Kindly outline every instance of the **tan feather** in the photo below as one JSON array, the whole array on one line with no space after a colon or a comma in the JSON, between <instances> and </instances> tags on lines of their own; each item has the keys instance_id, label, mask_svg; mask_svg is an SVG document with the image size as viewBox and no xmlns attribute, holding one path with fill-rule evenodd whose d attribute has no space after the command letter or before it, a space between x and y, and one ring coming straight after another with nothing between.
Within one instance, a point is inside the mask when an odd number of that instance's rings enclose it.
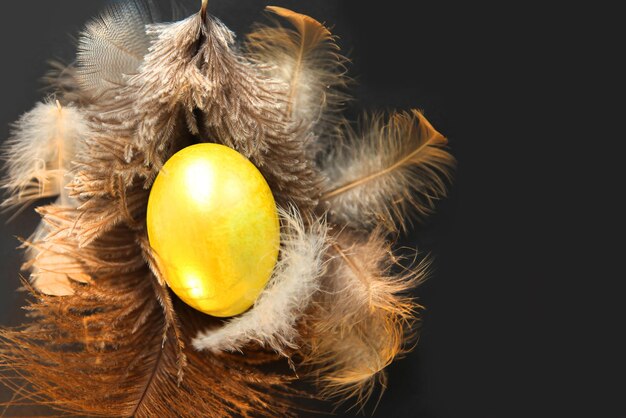
<instances>
[{"instance_id":1,"label":"tan feather","mask_svg":"<svg viewBox=\"0 0 626 418\"><path fill-rule=\"evenodd\" d=\"M310 333L308 350L304 356L304 363L312 366L323 395L341 402L355 397L357 404L364 404L374 391L377 381L384 384L385 378L384 369L395 359L403 354L414 337L414 326L419 305L414 302L410 293L427 275L428 261L424 261L411 270L400 266L391 251L382 231L377 230L368 238L345 230L335 238L330 251L331 261L326 279L307 324Z\"/></svg>"},{"instance_id":2,"label":"tan feather","mask_svg":"<svg viewBox=\"0 0 626 418\"><path fill-rule=\"evenodd\" d=\"M50 296L67 296L75 293L71 282L86 283L91 283L91 277L85 271L84 267L75 256L75 243L68 245L68 231L56 232L54 227L42 220L34 233L23 245L26 249L26 260L21 269L29 272L32 285L36 290ZM56 208L61 204L57 201Z\"/></svg>"},{"instance_id":3,"label":"tan feather","mask_svg":"<svg viewBox=\"0 0 626 418\"><path fill-rule=\"evenodd\" d=\"M280 7L268 6L266 10L287 20L295 30L282 27L257 26L253 32L247 36L245 47L250 58L263 66L270 77L288 86L287 112L296 123L314 132L319 139L328 139L337 133L342 121L340 114L345 102L349 99L345 89L349 81L346 75L346 64L348 60L341 54L335 38L325 26L311 17Z\"/></svg>"},{"instance_id":4,"label":"tan feather","mask_svg":"<svg viewBox=\"0 0 626 418\"><path fill-rule=\"evenodd\" d=\"M62 107L59 102L39 103L34 109L23 115L15 125L11 137L5 145L5 154L7 175L3 182L2 187L7 190L8 196L1 205L7 207L23 206L42 198L60 196L61 204L68 204L69 200L65 187L71 179L70 172L75 157L89 133L87 121L82 111L72 106Z\"/></svg>"},{"instance_id":5,"label":"tan feather","mask_svg":"<svg viewBox=\"0 0 626 418\"><path fill-rule=\"evenodd\" d=\"M419 111L414 110L410 113L394 113L388 122L384 121L381 115L372 116L360 134L348 128L345 141L339 144L327 158L323 170L326 180L321 201L322 209L327 210L334 221L358 228L370 229L381 223L391 230L407 227L406 221L413 217L422 218L432 212L435 202L447 194L447 184L451 179L451 171L456 161L445 149L447 141L426 119Z\"/></svg>"}]
</instances>

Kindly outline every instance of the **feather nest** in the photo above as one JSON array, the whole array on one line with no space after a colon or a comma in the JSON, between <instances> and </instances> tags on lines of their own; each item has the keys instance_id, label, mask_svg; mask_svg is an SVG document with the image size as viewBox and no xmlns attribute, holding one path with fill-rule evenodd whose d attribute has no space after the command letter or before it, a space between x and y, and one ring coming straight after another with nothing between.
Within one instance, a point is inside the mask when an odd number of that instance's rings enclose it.
<instances>
[{"instance_id":1,"label":"feather nest","mask_svg":"<svg viewBox=\"0 0 626 418\"><path fill-rule=\"evenodd\" d=\"M277 7L267 9L287 21L293 28L257 26L240 52L233 33L218 20L206 15L206 1L200 13L176 23L155 24L157 14L150 1L128 0L113 6L86 27L80 38L78 61L50 77L68 105L62 109L50 103L41 104L18 121L8 148L8 175L3 186L11 193L4 206L23 205L41 197L59 196L58 203L37 209L44 219L37 232L24 244L34 286L25 284L34 300L28 307L33 323L11 330L0 330L0 382L15 392L11 407L32 403L47 404L60 413L96 416L282 416L292 414L290 378L263 371L258 367L279 357L258 347L270 348L283 355L299 354L318 380L324 396L365 401L384 376L384 368L409 348L418 306L407 293L425 277L428 262L420 263L413 271L398 269L383 231L374 227L382 221L389 229L400 225L410 206L423 216L443 194L454 159L444 150L446 142L418 112L394 115L388 124L376 115L361 135L346 127L339 113L346 99L345 62L329 30L312 18ZM149 187L165 161L177 150L200 141L220 142L246 155L263 173L281 207L296 206L285 217L282 257L271 282L252 310L224 324L190 309L171 296L152 256L144 226ZM314 163L315 152L333 145L320 172ZM332 228L311 214L328 210ZM374 230L369 238L356 230ZM224 351L245 351L245 356Z\"/></svg>"}]
</instances>

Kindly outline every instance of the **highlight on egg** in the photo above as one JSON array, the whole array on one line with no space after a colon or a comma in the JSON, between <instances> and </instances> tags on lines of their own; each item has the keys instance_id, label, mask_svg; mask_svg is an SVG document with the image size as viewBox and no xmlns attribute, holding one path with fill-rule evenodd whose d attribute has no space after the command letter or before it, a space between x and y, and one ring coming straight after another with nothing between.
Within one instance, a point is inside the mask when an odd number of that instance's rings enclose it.
<instances>
[{"instance_id":1,"label":"highlight on egg","mask_svg":"<svg viewBox=\"0 0 626 418\"><path fill-rule=\"evenodd\" d=\"M179 298L192 307L209 315L223 317L238 315L251 307L267 283L277 262L280 244L280 227L276 204L270 188L258 169L240 153L226 146L210 143L203 143L188 147L178 152L167 161L153 184L148 203L147 216L148 237L159 267L168 285Z\"/></svg>"}]
</instances>

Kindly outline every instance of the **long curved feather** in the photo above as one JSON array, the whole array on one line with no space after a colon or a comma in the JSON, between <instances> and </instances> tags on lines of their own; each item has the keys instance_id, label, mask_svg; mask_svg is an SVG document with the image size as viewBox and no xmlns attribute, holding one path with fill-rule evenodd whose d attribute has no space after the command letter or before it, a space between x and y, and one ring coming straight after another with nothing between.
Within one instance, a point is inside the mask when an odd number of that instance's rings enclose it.
<instances>
[{"instance_id":1,"label":"long curved feather","mask_svg":"<svg viewBox=\"0 0 626 418\"><path fill-rule=\"evenodd\" d=\"M325 270L324 255L327 249L327 224L313 221L307 228L296 209L291 210L281 210L282 227L281 238L282 245L280 259L268 284L251 309L239 317L230 320L219 328L202 332L193 341L194 347L199 350L222 351L241 351L247 345L254 343L270 348L285 357L289 357L288 351L298 348L299 334L297 328L298 322L308 308L313 296L320 289L320 279Z\"/></svg>"},{"instance_id":2,"label":"long curved feather","mask_svg":"<svg viewBox=\"0 0 626 418\"><path fill-rule=\"evenodd\" d=\"M394 113L388 121L384 121L381 115L374 115L359 134L348 128L345 141L339 144L327 158L323 170L326 179L321 199L321 207L328 211L333 220L353 227L370 229L381 223L391 230L404 229L410 216L421 218L431 213L436 201L445 197L455 160L446 150L447 140L427 120L418 110L408 113Z\"/></svg>"}]
</instances>

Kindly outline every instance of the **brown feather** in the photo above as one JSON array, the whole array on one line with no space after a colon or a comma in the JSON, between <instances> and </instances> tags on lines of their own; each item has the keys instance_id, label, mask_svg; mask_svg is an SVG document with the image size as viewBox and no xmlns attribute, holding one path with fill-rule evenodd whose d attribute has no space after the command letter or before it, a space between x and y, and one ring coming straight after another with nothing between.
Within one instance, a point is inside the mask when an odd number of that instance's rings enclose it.
<instances>
[{"instance_id":1,"label":"brown feather","mask_svg":"<svg viewBox=\"0 0 626 418\"><path fill-rule=\"evenodd\" d=\"M19 389L9 407L32 403L46 404L61 413L95 416L179 416L183 417L236 415L249 416L255 414L266 416L289 414L287 378L262 372L241 357L199 353L187 347L200 328L208 326L213 320L171 299L169 291L162 286L146 265L142 248L144 236L124 227L120 227L73 254L94 278L94 284L74 286L75 294L60 298L42 295L31 290L34 300L28 309L35 322L18 329L0 331L0 382L12 389ZM73 222L79 211L50 206L42 211L48 224L56 226L55 245L76 247L76 242L63 233Z\"/></svg>"},{"instance_id":2,"label":"brown feather","mask_svg":"<svg viewBox=\"0 0 626 418\"><path fill-rule=\"evenodd\" d=\"M36 300L29 308L35 321L19 329L0 331L0 381L17 392L11 405L30 403L48 404L61 413L97 416L161 416L290 415L289 378L260 371L259 365L276 358L252 349L244 356L200 353L191 349L190 341L199 331L216 325L212 319L172 300L156 269L150 270L151 256L146 244L145 215L149 186L163 162L174 152L193 142L186 125L199 119L185 105L199 97L170 97L174 104L170 107L157 102L140 102L137 95L142 91L130 82L86 106L84 110L91 133L85 140L84 152L77 156L73 180L67 187L68 193L77 203L76 207L47 206L40 209L49 231L45 241L58 250L71 255L92 279L92 284L83 285L69 280L74 293L57 299L32 291ZM159 111L159 124L167 132L151 141L144 136L150 131L142 108ZM206 42L216 42L197 16L178 25L191 25L190 40L199 35ZM298 164L277 163L272 169L280 173L281 167L298 173ZM191 68L196 62L196 53L188 50L187 61L177 63ZM297 182L299 173L290 178L285 174L283 184ZM286 155L293 155L298 146L287 144ZM268 92L266 108L274 102ZM273 154L259 152L260 159ZM164 86L153 80L154 89ZM137 77L148 74L144 67ZM237 65L238 57L227 58ZM58 264L56 272L62 272L64 267ZM200 32L192 33L195 26Z\"/></svg>"},{"instance_id":3,"label":"brown feather","mask_svg":"<svg viewBox=\"0 0 626 418\"><path fill-rule=\"evenodd\" d=\"M130 78L128 85L120 94L133 99L133 113L126 127L137 126L137 147L143 151L146 163L158 170L162 165L172 138L178 128L187 129L201 141L222 143L241 152L259 168L272 188L278 203L284 206L291 202L296 204L300 210L310 210L316 203L319 182L305 155L305 149L309 136L304 132L291 126L281 104L286 94L280 85L263 75L259 69L236 53L233 33L216 19L197 14L179 23L149 26L148 32L155 40L137 75Z\"/></svg>"},{"instance_id":4,"label":"brown feather","mask_svg":"<svg viewBox=\"0 0 626 418\"><path fill-rule=\"evenodd\" d=\"M407 222L412 216L420 219L432 212L435 202L447 194L447 184L451 179L451 170L455 164L455 159L445 150L447 139L436 131L418 110L407 113L395 113L385 122L381 115L374 115L359 134L348 128L345 140L339 144L327 158L323 170L326 180L321 201L321 209L329 211L330 216L335 222L357 228L371 229L381 223L391 230L407 228Z\"/></svg>"},{"instance_id":5,"label":"brown feather","mask_svg":"<svg viewBox=\"0 0 626 418\"><path fill-rule=\"evenodd\" d=\"M429 261L425 260L412 269L400 266L398 259L394 257L382 231L376 230L368 237L345 230L335 237L329 253L331 259L324 285L315 302L316 306L306 324L308 331L308 347L304 354L304 363L310 365L320 386L322 395L340 401L355 397L357 404L364 404L374 391L377 381L384 387L385 377L384 370L392 361L406 352L409 343L414 340L417 309L421 308L411 297L410 292L426 278Z\"/></svg>"},{"instance_id":6,"label":"brown feather","mask_svg":"<svg viewBox=\"0 0 626 418\"><path fill-rule=\"evenodd\" d=\"M338 136L343 120L341 112L349 97L345 91L349 81L346 72L347 59L341 54L335 38L325 26L311 17L280 7L268 6L266 10L286 20L294 29L283 27L277 21L275 27L259 25L247 37L244 45L248 56L255 62L259 63L269 77L288 86L287 112L295 123L316 134L316 145L315 149L319 148L319 142L329 143Z\"/></svg>"}]
</instances>

